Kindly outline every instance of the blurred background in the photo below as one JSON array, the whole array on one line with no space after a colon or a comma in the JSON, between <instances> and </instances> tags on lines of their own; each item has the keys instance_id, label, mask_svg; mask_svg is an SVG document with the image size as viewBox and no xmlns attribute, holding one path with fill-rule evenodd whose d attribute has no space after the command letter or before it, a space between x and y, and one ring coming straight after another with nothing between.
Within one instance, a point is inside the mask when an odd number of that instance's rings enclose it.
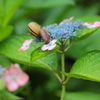
<instances>
[{"instance_id":1,"label":"blurred background","mask_svg":"<svg viewBox=\"0 0 100 100\"><path fill-rule=\"evenodd\" d=\"M93 22L98 20L99 22L100 20L100 0L56 0L23 0L22 4L20 6L17 10L14 15L11 19L9 23L9 24L14 26L13 34L29 34L29 32L27 26L29 22L34 21L41 25L42 26L46 26L54 23L58 23L64 19L68 18L72 16L75 16L75 19L78 20L78 19L84 21ZM28 69L26 71L30 77L30 82L27 84L25 89L21 90L20 89L18 90L22 92L15 92L13 93L19 96L25 98L25 100L59 100L58 92L61 90L61 86L59 82L53 74L49 71L45 69L40 68L32 67L27 68L27 65L26 68ZM95 34L91 36L87 39L83 40L76 44L71 47L66 54L66 64L67 68L66 71L69 72L72 66L76 59L86 52L90 50L99 49L100 51L100 38L99 40L100 34L100 30L98 30ZM100 93L100 83L96 82L86 81L84 80L71 78L67 85L67 90L68 92L83 91L89 91L97 93ZM88 15L89 17L91 16L92 21L88 19ZM95 16L95 19L92 19L93 16ZM58 71L60 70L60 66L59 65ZM60 61L60 54L59 56L59 63ZM84 18L84 19L81 18L85 17ZM24 66L25 66L25 65L21 65Z\"/></svg>"}]
</instances>

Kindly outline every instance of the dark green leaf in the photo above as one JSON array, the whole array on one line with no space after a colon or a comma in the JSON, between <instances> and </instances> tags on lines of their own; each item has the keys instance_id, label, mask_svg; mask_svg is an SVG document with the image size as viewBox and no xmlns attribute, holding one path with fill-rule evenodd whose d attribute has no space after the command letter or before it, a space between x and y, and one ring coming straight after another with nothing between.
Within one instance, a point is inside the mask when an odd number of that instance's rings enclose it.
<instances>
[{"instance_id":1,"label":"dark green leaf","mask_svg":"<svg viewBox=\"0 0 100 100\"><path fill-rule=\"evenodd\" d=\"M63 74L67 76L72 77L84 79L94 81L100 82L100 51L95 50L93 51L88 52L80 57L75 63L72 67L71 72L70 70L70 74L64 73Z\"/></svg>"},{"instance_id":2,"label":"dark green leaf","mask_svg":"<svg viewBox=\"0 0 100 100\"><path fill-rule=\"evenodd\" d=\"M5 26L7 27L0 28L0 41L1 41L6 38L12 33L13 29L13 27L11 26Z\"/></svg>"},{"instance_id":3,"label":"dark green leaf","mask_svg":"<svg viewBox=\"0 0 100 100\"><path fill-rule=\"evenodd\" d=\"M23 100L23 99L18 97L14 95L9 92L5 91L0 91L0 100Z\"/></svg>"},{"instance_id":4,"label":"dark green leaf","mask_svg":"<svg viewBox=\"0 0 100 100\"><path fill-rule=\"evenodd\" d=\"M36 64L37 67L45 68L51 70L55 69L56 70L58 66L58 58L56 52L52 53L48 55L47 56L40 59L34 62L33 63L34 66Z\"/></svg>"},{"instance_id":5,"label":"dark green leaf","mask_svg":"<svg viewBox=\"0 0 100 100\"><path fill-rule=\"evenodd\" d=\"M96 15L92 16L94 15L91 16L87 15L89 16L79 17L78 19L84 22L89 22L94 23L96 21L100 21L100 16Z\"/></svg>"},{"instance_id":6,"label":"dark green leaf","mask_svg":"<svg viewBox=\"0 0 100 100\"><path fill-rule=\"evenodd\" d=\"M1 25L6 26L15 12L18 8L22 2L24 0L13 0L15 1L11 0L6 0L5 3L5 12L4 10L5 13L3 23L3 24Z\"/></svg>"},{"instance_id":7,"label":"dark green leaf","mask_svg":"<svg viewBox=\"0 0 100 100\"><path fill-rule=\"evenodd\" d=\"M9 67L11 63L11 61L9 59L5 57L0 55L0 65L4 67Z\"/></svg>"},{"instance_id":8,"label":"dark green leaf","mask_svg":"<svg viewBox=\"0 0 100 100\"><path fill-rule=\"evenodd\" d=\"M23 4L25 7L36 8L47 8L61 5L72 4L73 6L74 2L75 1L71 0L70 1L68 0L59 0L59 3L58 0L53 1L55 0L29 0L27 3L27 0L25 0ZM26 4L27 4L27 5L26 6Z\"/></svg>"}]
</instances>

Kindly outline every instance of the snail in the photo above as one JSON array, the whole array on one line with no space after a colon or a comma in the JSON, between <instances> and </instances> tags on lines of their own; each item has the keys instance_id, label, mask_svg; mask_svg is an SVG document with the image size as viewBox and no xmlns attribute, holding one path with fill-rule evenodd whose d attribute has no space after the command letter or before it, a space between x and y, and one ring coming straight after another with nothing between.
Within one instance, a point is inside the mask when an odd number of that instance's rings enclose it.
<instances>
[{"instance_id":1,"label":"snail","mask_svg":"<svg viewBox=\"0 0 100 100\"><path fill-rule=\"evenodd\" d=\"M50 34L48 33L48 29L45 27L41 28L41 26L35 22L31 22L28 24L28 28L31 34L36 37L42 38L45 43L48 44L50 41Z\"/></svg>"}]
</instances>

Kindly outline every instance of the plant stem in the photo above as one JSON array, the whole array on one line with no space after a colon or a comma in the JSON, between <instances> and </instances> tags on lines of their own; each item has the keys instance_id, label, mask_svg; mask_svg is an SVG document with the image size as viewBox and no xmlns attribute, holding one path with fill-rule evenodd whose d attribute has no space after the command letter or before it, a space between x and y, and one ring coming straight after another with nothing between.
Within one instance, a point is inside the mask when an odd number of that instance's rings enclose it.
<instances>
[{"instance_id":1,"label":"plant stem","mask_svg":"<svg viewBox=\"0 0 100 100\"><path fill-rule=\"evenodd\" d=\"M65 77L62 73L62 88L61 99L59 100L64 100L65 92L65 85L63 84L65 80ZM63 52L61 56L62 68L62 72L65 72L65 59L64 54Z\"/></svg>"},{"instance_id":2,"label":"plant stem","mask_svg":"<svg viewBox=\"0 0 100 100\"><path fill-rule=\"evenodd\" d=\"M61 84L62 82L62 81L60 77L56 72L54 69L53 72L59 81Z\"/></svg>"},{"instance_id":3,"label":"plant stem","mask_svg":"<svg viewBox=\"0 0 100 100\"><path fill-rule=\"evenodd\" d=\"M71 43L65 50L65 53L75 42L75 41Z\"/></svg>"}]
</instances>

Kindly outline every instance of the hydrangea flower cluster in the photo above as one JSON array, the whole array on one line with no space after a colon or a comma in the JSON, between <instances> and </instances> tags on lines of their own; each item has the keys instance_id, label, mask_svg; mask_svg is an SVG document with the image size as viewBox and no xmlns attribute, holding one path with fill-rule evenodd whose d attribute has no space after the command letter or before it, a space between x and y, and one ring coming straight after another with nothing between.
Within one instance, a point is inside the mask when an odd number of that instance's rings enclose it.
<instances>
[{"instance_id":1,"label":"hydrangea flower cluster","mask_svg":"<svg viewBox=\"0 0 100 100\"><path fill-rule=\"evenodd\" d=\"M47 50L49 51L55 48L57 43L56 44L57 40L64 39L65 39L66 42L68 39L74 39L74 35L75 37L78 33L76 31L82 28L84 28L85 25L87 28L91 28L100 27L100 21L97 21L93 23L86 22L76 21L77 22L72 21L74 17L74 16L70 17L69 19L65 19L61 22L58 24L53 24L46 27L48 30L49 35L50 33L50 43L46 44L44 44L41 48L42 51ZM34 39L25 40L22 46L18 51L26 50L30 48L31 47L30 45L33 41L39 43L39 42L43 42L44 41L40 38L39 40L37 37ZM36 41L37 40L39 41Z\"/></svg>"},{"instance_id":2,"label":"hydrangea flower cluster","mask_svg":"<svg viewBox=\"0 0 100 100\"><path fill-rule=\"evenodd\" d=\"M7 72L6 68L3 68L0 64L0 79L2 79L3 75L6 74L6 70Z\"/></svg>"},{"instance_id":3,"label":"hydrangea flower cluster","mask_svg":"<svg viewBox=\"0 0 100 100\"><path fill-rule=\"evenodd\" d=\"M29 76L24 72L22 70L19 65L20 64L11 64L10 68L8 69L1 67L0 68L0 75L3 80L4 78L4 80L6 83L6 85L9 91L13 91L17 90L19 86L23 86L24 85L28 82L29 78Z\"/></svg>"},{"instance_id":4,"label":"hydrangea flower cluster","mask_svg":"<svg viewBox=\"0 0 100 100\"><path fill-rule=\"evenodd\" d=\"M76 30L80 29L82 26L81 24L83 23L79 21L75 22L71 21L67 21L62 24L57 25L59 24L55 24L47 26L48 30L48 33L50 33L51 38L54 39L69 38L68 39L72 37L72 36L76 36L77 32L76 34Z\"/></svg>"}]
</instances>

